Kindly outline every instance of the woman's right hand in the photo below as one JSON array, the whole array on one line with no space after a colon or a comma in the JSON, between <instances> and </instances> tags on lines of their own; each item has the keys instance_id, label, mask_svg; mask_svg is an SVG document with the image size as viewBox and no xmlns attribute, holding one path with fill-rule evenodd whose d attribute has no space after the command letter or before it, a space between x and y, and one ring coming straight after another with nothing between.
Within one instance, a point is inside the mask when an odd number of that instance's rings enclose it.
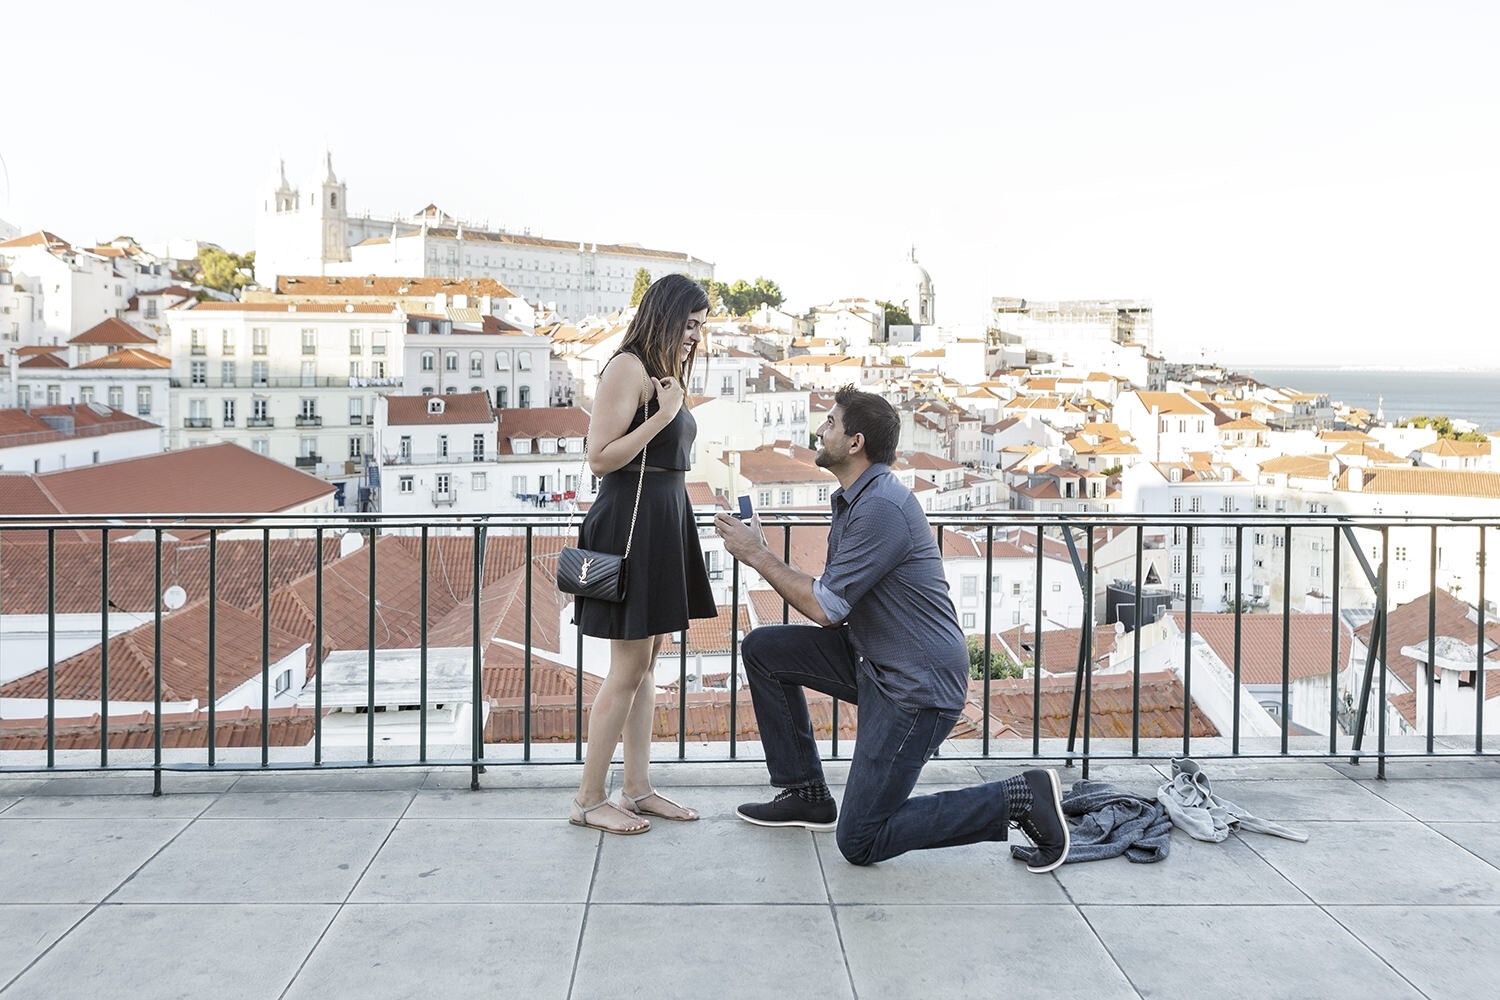
<instances>
[{"instance_id":1,"label":"woman's right hand","mask_svg":"<svg viewBox=\"0 0 1500 1000\"><path fill-rule=\"evenodd\" d=\"M652 378L656 385L656 398L661 412L669 423L674 419L682 407L685 397L685 390L679 381L671 376L660 379Z\"/></svg>"}]
</instances>

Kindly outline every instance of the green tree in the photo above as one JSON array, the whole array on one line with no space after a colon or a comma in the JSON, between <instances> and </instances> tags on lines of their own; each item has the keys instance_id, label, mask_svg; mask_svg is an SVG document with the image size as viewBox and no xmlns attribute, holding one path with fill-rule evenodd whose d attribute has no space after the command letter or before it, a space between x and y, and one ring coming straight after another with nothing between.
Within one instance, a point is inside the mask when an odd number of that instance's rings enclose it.
<instances>
[{"instance_id":1,"label":"green tree","mask_svg":"<svg viewBox=\"0 0 1500 1000\"><path fill-rule=\"evenodd\" d=\"M1022 664L1016 664L1004 651L991 648L988 664L991 678L1020 678L1024 676L1025 670L1032 665L1030 660ZM985 662L984 636L968 635L966 639L971 665L970 674L972 679L983 679Z\"/></svg>"},{"instance_id":2,"label":"green tree","mask_svg":"<svg viewBox=\"0 0 1500 1000\"><path fill-rule=\"evenodd\" d=\"M778 307L784 302L784 296L776 282L762 276L756 278L753 284L742 279L738 279L731 285L715 282L719 300L730 315L740 316L746 315L763 305Z\"/></svg>"},{"instance_id":3,"label":"green tree","mask_svg":"<svg viewBox=\"0 0 1500 1000\"><path fill-rule=\"evenodd\" d=\"M206 287L233 293L251 283L255 256L253 251L243 256L214 247L205 247L200 251L196 281Z\"/></svg>"},{"instance_id":4,"label":"green tree","mask_svg":"<svg viewBox=\"0 0 1500 1000\"><path fill-rule=\"evenodd\" d=\"M1482 442L1488 440L1487 435L1479 432L1465 432L1461 433L1455 429L1450 418L1441 415L1435 416L1419 415L1403 421L1397 426L1404 427L1431 428L1437 431L1439 438L1462 441Z\"/></svg>"},{"instance_id":5,"label":"green tree","mask_svg":"<svg viewBox=\"0 0 1500 1000\"><path fill-rule=\"evenodd\" d=\"M645 293L652 283L650 272L646 268L640 267L635 274L634 284L629 303L631 307L638 306Z\"/></svg>"},{"instance_id":6,"label":"green tree","mask_svg":"<svg viewBox=\"0 0 1500 1000\"><path fill-rule=\"evenodd\" d=\"M883 307L885 311L885 328L887 333L891 325L912 325L913 321L909 313L903 305L896 305L890 302L876 300L877 304Z\"/></svg>"},{"instance_id":7,"label":"green tree","mask_svg":"<svg viewBox=\"0 0 1500 1000\"><path fill-rule=\"evenodd\" d=\"M710 302L709 313L713 315L719 315L723 312L722 295L723 285L710 278L699 278L698 282L708 296Z\"/></svg>"}]
</instances>

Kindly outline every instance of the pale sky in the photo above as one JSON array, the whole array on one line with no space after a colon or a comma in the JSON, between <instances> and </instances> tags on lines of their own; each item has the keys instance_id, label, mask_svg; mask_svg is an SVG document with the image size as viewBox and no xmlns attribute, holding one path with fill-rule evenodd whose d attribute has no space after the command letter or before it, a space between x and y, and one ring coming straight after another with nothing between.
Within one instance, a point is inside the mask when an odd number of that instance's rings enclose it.
<instances>
[{"instance_id":1,"label":"pale sky","mask_svg":"<svg viewBox=\"0 0 1500 1000\"><path fill-rule=\"evenodd\" d=\"M44 227L72 241L189 237L252 250L254 208L278 156L294 180L317 176L327 147L356 211L412 213L431 200L452 214L571 240L636 242L714 260L720 281L768 275L801 307L842 297L909 297L895 282L910 244L935 280L939 323L984 323L990 297L1152 299L1159 349L1174 361L1500 368L1500 325L1489 299L1500 269L1500 58L1500 5L1489 2L1120 3L760 2L754 4L573 2L131 4L8 4L0 20L7 127L0 134L0 217L28 231Z\"/></svg>"}]
</instances>

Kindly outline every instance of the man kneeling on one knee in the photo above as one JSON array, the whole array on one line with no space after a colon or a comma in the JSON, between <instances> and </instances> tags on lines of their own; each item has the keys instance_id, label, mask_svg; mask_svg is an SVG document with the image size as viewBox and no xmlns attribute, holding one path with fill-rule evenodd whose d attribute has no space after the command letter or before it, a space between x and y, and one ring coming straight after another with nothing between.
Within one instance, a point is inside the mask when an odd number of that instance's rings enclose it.
<instances>
[{"instance_id":1,"label":"man kneeling on one knee","mask_svg":"<svg viewBox=\"0 0 1500 1000\"><path fill-rule=\"evenodd\" d=\"M833 409L821 428L816 463L837 476L825 568L818 579L797 571L768 551L757 517L746 523L724 513L714 523L730 554L759 573L779 594L821 628L802 625L759 626L745 636L742 651L772 785L783 790L772 801L740 805L737 815L754 825L836 829L839 849L851 864L867 865L914 850L1005 840L1012 824L1022 829L1038 848L1029 871L1050 872L1065 861L1070 839L1055 771L1032 770L1003 781L928 795L910 796L924 765L958 721L968 693L969 658L931 529L917 499L890 471L900 433L900 420L886 399L847 386L837 392ZM857 736L840 813L826 785L803 688L810 688L858 705Z\"/></svg>"}]
</instances>

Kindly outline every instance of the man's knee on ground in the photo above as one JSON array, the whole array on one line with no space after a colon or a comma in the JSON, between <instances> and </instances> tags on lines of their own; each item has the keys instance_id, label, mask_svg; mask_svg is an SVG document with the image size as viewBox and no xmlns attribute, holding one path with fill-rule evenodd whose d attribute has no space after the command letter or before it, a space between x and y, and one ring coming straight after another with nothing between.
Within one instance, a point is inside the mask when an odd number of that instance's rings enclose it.
<instances>
[{"instance_id":1,"label":"man's knee on ground","mask_svg":"<svg viewBox=\"0 0 1500 1000\"><path fill-rule=\"evenodd\" d=\"M840 822L836 835L836 841L840 852L848 863L858 866L865 866L873 863L873 839L867 830L857 830L854 825Z\"/></svg>"}]
</instances>

